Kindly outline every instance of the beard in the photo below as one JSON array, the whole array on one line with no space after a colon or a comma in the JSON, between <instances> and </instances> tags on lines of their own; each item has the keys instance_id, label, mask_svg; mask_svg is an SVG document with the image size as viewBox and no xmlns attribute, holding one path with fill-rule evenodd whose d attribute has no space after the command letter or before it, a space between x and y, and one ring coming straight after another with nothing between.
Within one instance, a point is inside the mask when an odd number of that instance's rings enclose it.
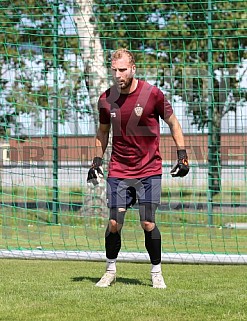
<instances>
[{"instance_id":1,"label":"beard","mask_svg":"<svg viewBox=\"0 0 247 321\"><path fill-rule=\"evenodd\" d=\"M118 89L123 90L130 88L133 80L133 78L127 78L126 80L116 81L115 82Z\"/></svg>"}]
</instances>

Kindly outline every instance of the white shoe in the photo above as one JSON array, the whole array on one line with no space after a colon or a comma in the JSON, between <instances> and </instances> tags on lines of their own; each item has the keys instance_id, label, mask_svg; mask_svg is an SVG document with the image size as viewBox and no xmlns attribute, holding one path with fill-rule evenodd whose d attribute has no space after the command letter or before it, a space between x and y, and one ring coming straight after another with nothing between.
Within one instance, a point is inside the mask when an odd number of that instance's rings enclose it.
<instances>
[{"instance_id":1,"label":"white shoe","mask_svg":"<svg viewBox=\"0 0 247 321\"><path fill-rule=\"evenodd\" d=\"M114 283L115 283L116 279L116 273L114 273L106 272L102 277L95 285L95 286L100 287L107 287Z\"/></svg>"},{"instance_id":2,"label":"white shoe","mask_svg":"<svg viewBox=\"0 0 247 321\"><path fill-rule=\"evenodd\" d=\"M152 282L153 286L153 288L161 288L165 289L166 288L166 284L165 283L161 272L156 272L158 273L151 273Z\"/></svg>"}]
</instances>

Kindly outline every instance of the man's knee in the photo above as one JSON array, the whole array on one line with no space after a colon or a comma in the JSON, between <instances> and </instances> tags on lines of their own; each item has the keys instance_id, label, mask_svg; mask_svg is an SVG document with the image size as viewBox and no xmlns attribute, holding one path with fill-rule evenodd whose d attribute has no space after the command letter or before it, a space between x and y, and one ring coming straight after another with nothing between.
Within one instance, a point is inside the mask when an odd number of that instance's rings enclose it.
<instances>
[{"instance_id":1,"label":"man's knee","mask_svg":"<svg viewBox=\"0 0 247 321\"><path fill-rule=\"evenodd\" d=\"M109 232L113 233L120 232L122 227L122 224L119 224L116 220L110 219L109 222L108 226L109 230Z\"/></svg>"},{"instance_id":2,"label":"man's knee","mask_svg":"<svg viewBox=\"0 0 247 321\"><path fill-rule=\"evenodd\" d=\"M120 232L123 225L125 213L126 213L126 209L124 208L113 208L111 209L110 210L109 228L109 231L113 233Z\"/></svg>"},{"instance_id":3,"label":"man's knee","mask_svg":"<svg viewBox=\"0 0 247 321\"><path fill-rule=\"evenodd\" d=\"M142 228L147 231L152 231L155 227L155 213L158 205L157 204L147 203L142 203L144 204L140 204L139 208L140 214L140 219Z\"/></svg>"},{"instance_id":4,"label":"man's knee","mask_svg":"<svg viewBox=\"0 0 247 321\"><path fill-rule=\"evenodd\" d=\"M141 221L141 225L143 229L144 230L149 232L153 230L155 227L155 223L147 221Z\"/></svg>"}]
</instances>

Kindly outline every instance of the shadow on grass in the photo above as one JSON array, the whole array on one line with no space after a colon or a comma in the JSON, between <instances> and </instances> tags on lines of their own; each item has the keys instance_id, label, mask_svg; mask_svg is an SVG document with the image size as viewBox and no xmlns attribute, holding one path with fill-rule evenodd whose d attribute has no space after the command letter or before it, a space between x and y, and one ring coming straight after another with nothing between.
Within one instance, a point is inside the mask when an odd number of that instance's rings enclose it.
<instances>
[{"instance_id":1,"label":"shadow on grass","mask_svg":"<svg viewBox=\"0 0 247 321\"><path fill-rule=\"evenodd\" d=\"M147 283L144 283L137 279L133 279L127 278L117 277L117 281L115 282L120 283L134 285L147 285ZM98 282L100 278L89 277L85 276L80 276L82 277L75 277L71 278L71 281L74 282L80 282L86 280L88 280L94 283Z\"/></svg>"}]
</instances>

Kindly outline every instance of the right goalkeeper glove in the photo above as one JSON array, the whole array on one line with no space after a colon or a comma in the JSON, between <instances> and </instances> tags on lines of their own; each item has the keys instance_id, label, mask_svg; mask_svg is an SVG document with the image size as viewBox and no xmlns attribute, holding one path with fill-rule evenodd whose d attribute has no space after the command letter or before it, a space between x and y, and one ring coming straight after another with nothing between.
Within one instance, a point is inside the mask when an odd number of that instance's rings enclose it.
<instances>
[{"instance_id":1,"label":"right goalkeeper glove","mask_svg":"<svg viewBox=\"0 0 247 321\"><path fill-rule=\"evenodd\" d=\"M174 177L182 177L186 176L189 172L189 166L188 157L186 151L187 150L178 150L177 153L178 158L177 162L170 172L173 178Z\"/></svg>"},{"instance_id":2,"label":"right goalkeeper glove","mask_svg":"<svg viewBox=\"0 0 247 321\"><path fill-rule=\"evenodd\" d=\"M103 177L104 177L102 165L103 165L103 159L100 157L94 157L91 168L89 169L87 179L87 183L89 184L93 184L93 186L94 186L98 185Z\"/></svg>"}]
</instances>

